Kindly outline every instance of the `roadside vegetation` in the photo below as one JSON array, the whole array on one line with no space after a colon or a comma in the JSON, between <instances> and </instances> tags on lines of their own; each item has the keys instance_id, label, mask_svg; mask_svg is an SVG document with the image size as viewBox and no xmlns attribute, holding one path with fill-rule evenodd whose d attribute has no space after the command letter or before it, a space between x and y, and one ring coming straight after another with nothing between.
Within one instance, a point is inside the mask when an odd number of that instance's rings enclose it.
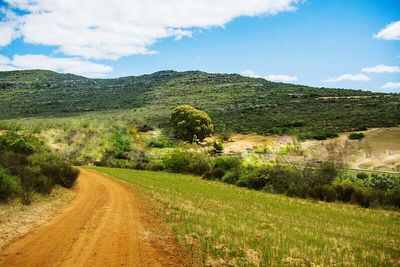
<instances>
[{"instance_id":1,"label":"roadside vegetation","mask_svg":"<svg viewBox=\"0 0 400 267\"><path fill-rule=\"evenodd\" d=\"M159 172L94 167L92 168L132 184L145 192L159 209L161 218L172 227L179 242L185 246L191 254L194 262L214 266L235 265L242 266L311 266L315 265L330 266L397 266L400 259L400 237L398 229L400 225L398 213L393 211L373 210L362 209L356 206L289 198L285 196L255 191L217 182L204 180L194 176Z\"/></svg>"},{"instance_id":2,"label":"roadside vegetation","mask_svg":"<svg viewBox=\"0 0 400 267\"><path fill-rule=\"evenodd\" d=\"M43 141L31 133L21 130L11 128L5 129L3 128L0 133L0 202L7 202L15 198L20 198L23 204L31 204L34 194L50 195L55 185L60 185L66 188L71 188L74 184L79 174L79 170L71 166L67 161L63 159L57 154L47 149Z\"/></svg>"}]
</instances>

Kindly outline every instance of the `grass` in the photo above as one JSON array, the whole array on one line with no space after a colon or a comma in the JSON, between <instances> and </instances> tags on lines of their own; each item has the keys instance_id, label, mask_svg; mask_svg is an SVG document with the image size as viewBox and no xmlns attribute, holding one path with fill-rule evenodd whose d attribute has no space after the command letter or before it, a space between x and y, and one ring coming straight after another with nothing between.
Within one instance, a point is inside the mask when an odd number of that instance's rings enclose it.
<instances>
[{"instance_id":1,"label":"grass","mask_svg":"<svg viewBox=\"0 0 400 267\"><path fill-rule=\"evenodd\" d=\"M160 215L173 229L179 242L187 247L195 261L211 264L230 264L242 266L310 266L314 264L322 266L398 266L400 261L400 216L398 212L390 211L364 209L356 206L332 203L322 203L253 191L221 183L202 180L197 177L167 173L96 167L92 169L114 176L143 190L154 203L160 206Z\"/></svg>"}]
</instances>

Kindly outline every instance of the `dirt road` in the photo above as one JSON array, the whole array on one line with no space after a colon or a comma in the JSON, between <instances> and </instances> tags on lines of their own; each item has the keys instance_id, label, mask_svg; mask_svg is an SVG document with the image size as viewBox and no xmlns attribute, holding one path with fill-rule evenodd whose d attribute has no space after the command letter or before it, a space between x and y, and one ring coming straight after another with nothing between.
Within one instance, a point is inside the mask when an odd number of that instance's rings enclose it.
<instances>
[{"instance_id":1,"label":"dirt road","mask_svg":"<svg viewBox=\"0 0 400 267\"><path fill-rule=\"evenodd\" d=\"M88 170L81 170L81 174L78 180L76 197L65 210L45 224L35 229L20 239L5 247L0 253L0 266L122 266L188 266L185 254L174 242L171 236L164 231L157 233L151 230L160 231L159 224L146 213L146 205L140 197L128 186L96 172Z\"/></svg>"}]
</instances>

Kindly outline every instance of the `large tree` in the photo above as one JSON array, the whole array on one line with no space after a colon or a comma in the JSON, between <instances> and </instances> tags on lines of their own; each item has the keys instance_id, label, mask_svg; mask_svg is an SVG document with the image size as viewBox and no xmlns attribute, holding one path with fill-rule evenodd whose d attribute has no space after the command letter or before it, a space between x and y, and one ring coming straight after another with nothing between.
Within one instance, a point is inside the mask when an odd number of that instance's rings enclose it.
<instances>
[{"instance_id":1,"label":"large tree","mask_svg":"<svg viewBox=\"0 0 400 267\"><path fill-rule=\"evenodd\" d=\"M182 105L175 108L172 113L171 117L171 121L173 125L175 134L177 137L182 139L191 143L195 141L203 141L205 137L209 136L213 131L214 127L210 118L206 112L199 110L188 105Z\"/></svg>"}]
</instances>

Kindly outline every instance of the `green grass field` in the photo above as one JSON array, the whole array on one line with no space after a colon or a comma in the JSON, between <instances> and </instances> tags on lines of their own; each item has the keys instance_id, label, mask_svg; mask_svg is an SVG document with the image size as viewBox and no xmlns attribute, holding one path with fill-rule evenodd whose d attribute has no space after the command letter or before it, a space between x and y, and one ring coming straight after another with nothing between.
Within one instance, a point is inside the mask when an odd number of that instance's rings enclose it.
<instances>
[{"instance_id":1,"label":"green grass field","mask_svg":"<svg viewBox=\"0 0 400 267\"><path fill-rule=\"evenodd\" d=\"M350 205L331 203L322 203L253 191L217 182L206 181L192 176L166 173L96 167L95 170L108 174L131 184L143 191L159 209L160 215L166 223L172 227L179 242L188 248L194 261L219 265L230 264L242 266L395 266L400 266L400 214L394 211L372 210Z\"/></svg>"}]
</instances>

